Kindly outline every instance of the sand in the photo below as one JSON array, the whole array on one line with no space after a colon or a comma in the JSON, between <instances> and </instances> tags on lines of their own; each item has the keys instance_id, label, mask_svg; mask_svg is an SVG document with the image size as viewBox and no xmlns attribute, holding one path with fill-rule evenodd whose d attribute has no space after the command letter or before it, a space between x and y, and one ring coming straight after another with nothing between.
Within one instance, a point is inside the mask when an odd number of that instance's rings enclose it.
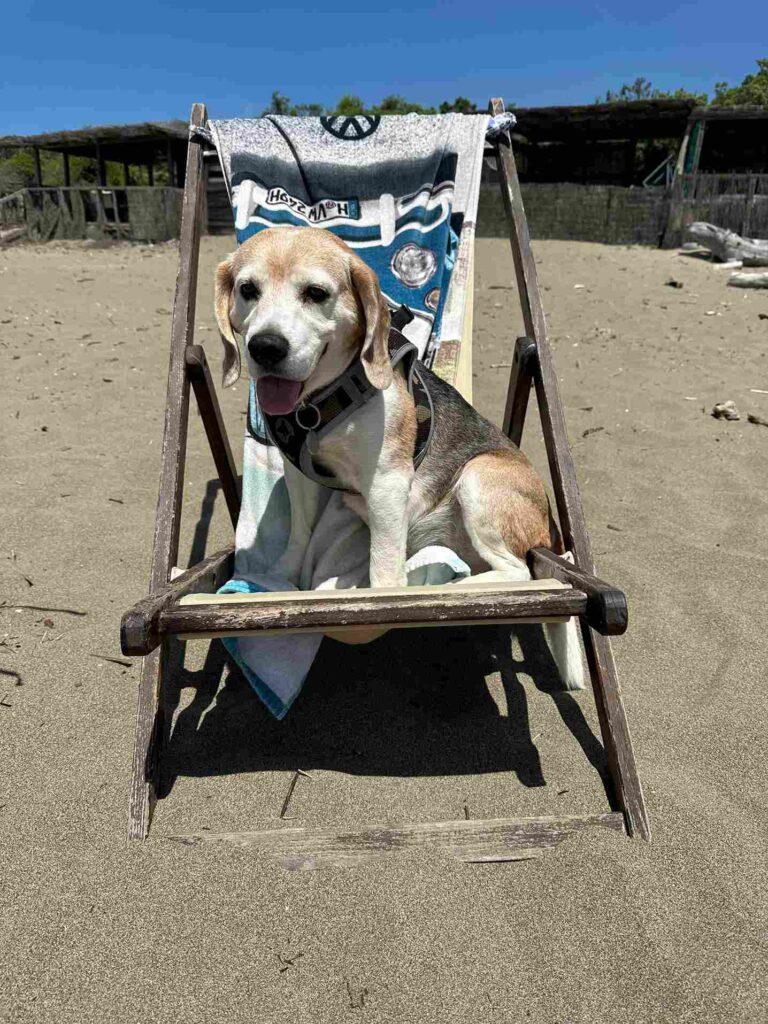
<instances>
[{"instance_id":1,"label":"sand","mask_svg":"<svg viewBox=\"0 0 768 1024\"><path fill-rule=\"evenodd\" d=\"M0 505L0 817L0 1021L14 1023L320 1022L666 1022L764 1021L766 1012L766 643L763 613L766 578L768 428L746 422L746 413L767 414L768 376L768 293L728 290L725 274L694 258L654 250L543 241L535 244L571 437L600 574L628 591L632 625L614 647L654 834L651 846L591 830L537 861L464 866L438 853L405 855L360 868L291 874L246 850L214 845L187 848L167 838L181 832L279 827L281 807L295 768L305 769L288 810L294 824L342 824L605 810L604 761L591 697L560 693L535 628L510 641L501 630L397 632L364 649L325 643L304 692L284 724L272 722L237 673L224 670L215 650L189 644L164 771L164 793L147 843L126 841L126 812L138 663L117 664L119 616L146 591L156 492L176 246L23 245L0 251L1 482ZM505 242L479 242L475 363L476 405L489 416L500 416L519 318ZM229 541L227 519L197 415L193 413L180 563ZM198 311L199 337L219 367L219 345L211 309L213 268L228 240L204 239ZM242 435L246 394L243 382L221 397L232 438ZM716 421L707 411L728 398L742 411L739 422ZM523 445L544 469L539 431L531 418Z\"/></svg>"}]
</instances>

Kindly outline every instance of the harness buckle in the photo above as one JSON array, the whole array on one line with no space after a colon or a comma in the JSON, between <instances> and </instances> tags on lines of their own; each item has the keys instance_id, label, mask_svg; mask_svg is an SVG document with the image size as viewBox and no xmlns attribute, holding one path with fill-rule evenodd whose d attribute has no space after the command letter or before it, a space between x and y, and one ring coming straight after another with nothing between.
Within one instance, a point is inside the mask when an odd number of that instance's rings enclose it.
<instances>
[{"instance_id":1,"label":"harness buckle","mask_svg":"<svg viewBox=\"0 0 768 1024\"><path fill-rule=\"evenodd\" d=\"M315 429L320 425L322 418L320 411L313 403L308 403L295 410L294 417L298 425L304 430L311 431ZM313 414L313 418L312 422L305 422L303 418L305 413Z\"/></svg>"}]
</instances>

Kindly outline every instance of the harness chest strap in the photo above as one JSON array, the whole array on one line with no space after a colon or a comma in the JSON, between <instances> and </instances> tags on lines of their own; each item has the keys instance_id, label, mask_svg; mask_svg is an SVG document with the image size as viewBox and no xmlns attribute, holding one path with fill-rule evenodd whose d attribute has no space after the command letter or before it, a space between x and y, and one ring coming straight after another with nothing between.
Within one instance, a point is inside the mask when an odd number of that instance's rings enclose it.
<instances>
[{"instance_id":1,"label":"harness chest strap","mask_svg":"<svg viewBox=\"0 0 768 1024\"><path fill-rule=\"evenodd\" d=\"M255 401L252 392L248 415L248 432L258 441L272 443L305 475L321 485L335 489L347 489L331 472L314 461L320 443L326 434L340 425L375 395L378 390L370 384L359 358L348 369L321 391L288 415L270 415L261 411L268 435L267 440L253 429L251 404ZM433 427L433 404L417 358L417 349L394 325L390 330L388 339L390 362L393 368L402 364L407 385L416 407L417 435L413 459L416 468L426 454ZM403 314L399 309L393 316L399 326L403 326Z\"/></svg>"}]
</instances>

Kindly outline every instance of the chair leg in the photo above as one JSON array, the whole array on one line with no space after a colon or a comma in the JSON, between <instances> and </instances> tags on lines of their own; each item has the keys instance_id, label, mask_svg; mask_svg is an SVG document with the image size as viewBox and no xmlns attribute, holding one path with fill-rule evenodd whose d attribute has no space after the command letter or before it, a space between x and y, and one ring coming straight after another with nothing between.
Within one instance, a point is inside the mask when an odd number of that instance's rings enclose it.
<instances>
[{"instance_id":1,"label":"chair leg","mask_svg":"<svg viewBox=\"0 0 768 1024\"><path fill-rule=\"evenodd\" d=\"M171 344L159 489L150 580L150 593L154 593L167 585L178 555L179 537L183 490L189 405L189 379L185 358L187 348L193 339L198 265L202 191L202 152L197 144L188 145L180 240L179 266L171 326ZM139 689L129 813L129 837L146 838L153 808L156 800L160 751L162 744L162 684L169 648L164 644L145 658ZM203 104L194 104L190 123L203 124L207 118Z\"/></svg>"},{"instance_id":2,"label":"chair leg","mask_svg":"<svg viewBox=\"0 0 768 1024\"><path fill-rule=\"evenodd\" d=\"M162 667L167 655L167 640L143 659L138 695L131 784L129 800L129 821L128 834L130 839L146 839L158 793L160 748L163 734L162 705L160 698Z\"/></svg>"},{"instance_id":3,"label":"chair leg","mask_svg":"<svg viewBox=\"0 0 768 1024\"><path fill-rule=\"evenodd\" d=\"M597 633L582 620L582 633L602 736L613 786L616 805L625 813L628 836L650 842L651 831L635 759L627 720L622 701L617 671L609 638Z\"/></svg>"}]
</instances>

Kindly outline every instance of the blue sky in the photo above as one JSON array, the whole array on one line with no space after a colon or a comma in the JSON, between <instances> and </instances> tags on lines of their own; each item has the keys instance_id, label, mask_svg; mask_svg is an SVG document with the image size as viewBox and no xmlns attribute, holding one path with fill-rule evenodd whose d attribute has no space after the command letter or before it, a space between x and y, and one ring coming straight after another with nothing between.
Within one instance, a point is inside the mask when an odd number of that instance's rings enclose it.
<instances>
[{"instance_id":1,"label":"blue sky","mask_svg":"<svg viewBox=\"0 0 768 1024\"><path fill-rule=\"evenodd\" d=\"M483 104L494 93L521 106L591 102L600 94L642 74L658 87L712 92L715 80L737 82L754 69L755 58L768 55L768 2L747 0L731 9L720 0L674 5L659 2L582 4L545 2L505 3L493 0L395 1L387 5L362 0L324 4L303 0L260 6L240 0L169 0L90 4L69 0L12 0L3 13L0 41L0 134L37 132L95 124L186 117L192 101L203 99L214 117L259 113L275 88L297 101L331 104L343 93L351 91L371 103L394 91L426 105L461 94Z\"/></svg>"}]
</instances>

